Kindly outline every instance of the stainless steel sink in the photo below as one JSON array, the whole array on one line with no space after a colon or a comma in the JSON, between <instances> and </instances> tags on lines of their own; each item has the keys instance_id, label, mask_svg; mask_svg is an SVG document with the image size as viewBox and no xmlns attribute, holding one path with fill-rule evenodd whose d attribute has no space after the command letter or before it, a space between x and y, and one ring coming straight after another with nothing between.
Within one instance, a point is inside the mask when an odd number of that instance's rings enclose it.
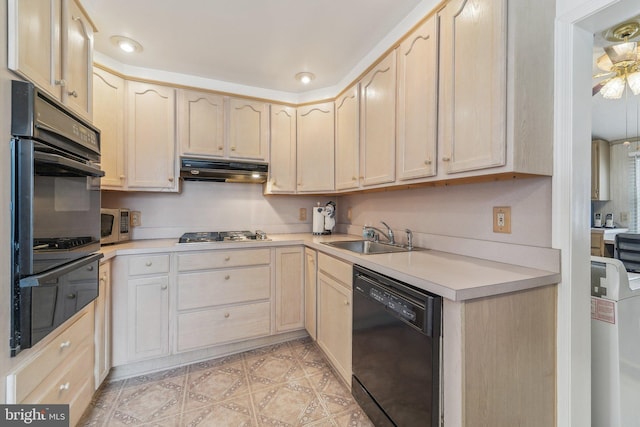
<instances>
[{"instance_id":1,"label":"stainless steel sink","mask_svg":"<svg viewBox=\"0 0 640 427\"><path fill-rule=\"evenodd\" d=\"M345 241L323 242L323 244L341 249L344 249L361 254L375 254L399 252L407 252L417 250L422 250L423 248L414 247L410 249L404 246L387 244L388 243L375 242L367 240L359 240L355 241Z\"/></svg>"}]
</instances>

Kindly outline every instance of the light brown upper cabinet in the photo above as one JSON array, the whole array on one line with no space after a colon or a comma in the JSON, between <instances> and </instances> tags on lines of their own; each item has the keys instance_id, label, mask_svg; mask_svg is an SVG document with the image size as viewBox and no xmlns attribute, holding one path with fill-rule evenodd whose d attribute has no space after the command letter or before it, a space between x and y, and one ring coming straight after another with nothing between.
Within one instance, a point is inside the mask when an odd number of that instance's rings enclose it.
<instances>
[{"instance_id":1,"label":"light brown upper cabinet","mask_svg":"<svg viewBox=\"0 0 640 427\"><path fill-rule=\"evenodd\" d=\"M49 93L89 121L92 117L92 82L93 40L94 26L75 0L8 0L8 67Z\"/></svg>"},{"instance_id":2,"label":"light brown upper cabinet","mask_svg":"<svg viewBox=\"0 0 640 427\"><path fill-rule=\"evenodd\" d=\"M334 161L335 157L334 150L334 102L327 102L299 107L297 111L297 192L329 192L334 190Z\"/></svg>"},{"instance_id":3,"label":"light brown upper cabinet","mask_svg":"<svg viewBox=\"0 0 640 427\"><path fill-rule=\"evenodd\" d=\"M360 83L361 98L360 113L360 127L361 165L362 185L367 186L395 182L395 148L396 64L396 54L395 50L391 52L367 73Z\"/></svg>"},{"instance_id":4,"label":"light brown upper cabinet","mask_svg":"<svg viewBox=\"0 0 640 427\"><path fill-rule=\"evenodd\" d=\"M444 178L518 172L545 175L552 175L553 105L553 55L554 3L549 0L531 3L514 0L451 0L439 13L440 22L439 115L440 163L438 167L455 176L437 176Z\"/></svg>"},{"instance_id":5,"label":"light brown upper cabinet","mask_svg":"<svg viewBox=\"0 0 640 427\"><path fill-rule=\"evenodd\" d=\"M268 152L269 120L268 116L269 112L268 104L262 102L239 98L229 98L228 103L228 121L227 144L228 148L227 155L230 158L268 161Z\"/></svg>"},{"instance_id":6,"label":"light brown upper cabinet","mask_svg":"<svg viewBox=\"0 0 640 427\"><path fill-rule=\"evenodd\" d=\"M101 130L101 167L105 174L101 181L101 189L124 190L126 186L126 161L124 139L124 116L125 82L122 78L98 68L93 68L93 82L94 100L93 113L94 125Z\"/></svg>"},{"instance_id":7,"label":"light brown upper cabinet","mask_svg":"<svg viewBox=\"0 0 640 427\"><path fill-rule=\"evenodd\" d=\"M269 179L266 184L265 189L265 193L269 194L282 193L295 193L296 187L296 109L291 107L273 104L270 107L270 150Z\"/></svg>"},{"instance_id":8,"label":"light brown upper cabinet","mask_svg":"<svg viewBox=\"0 0 640 427\"><path fill-rule=\"evenodd\" d=\"M358 189L359 185L359 152L359 87L357 84L347 90L336 99L335 104L335 126L336 138L335 142L336 146L335 154L336 171L336 190Z\"/></svg>"},{"instance_id":9,"label":"light brown upper cabinet","mask_svg":"<svg viewBox=\"0 0 640 427\"><path fill-rule=\"evenodd\" d=\"M177 123L181 154L208 157L225 157L224 133L224 96L191 90L178 90Z\"/></svg>"},{"instance_id":10,"label":"light brown upper cabinet","mask_svg":"<svg viewBox=\"0 0 640 427\"><path fill-rule=\"evenodd\" d=\"M139 191L163 191L178 192L175 126L175 88L138 82L127 81L126 137L128 166L128 189Z\"/></svg>"},{"instance_id":11,"label":"light brown upper cabinet","mask_svg":"<svg viewBox=\"0 0 640 427\"><path fill-rule=\"evenodd\" d=\"M437 136L438 96L438 29L436 16L432 16L407 37L398 48L398 74L397 78L398 88L397 133L397 158L398 180L428 177L436 175Z\"/></svg>"}]
</instances>

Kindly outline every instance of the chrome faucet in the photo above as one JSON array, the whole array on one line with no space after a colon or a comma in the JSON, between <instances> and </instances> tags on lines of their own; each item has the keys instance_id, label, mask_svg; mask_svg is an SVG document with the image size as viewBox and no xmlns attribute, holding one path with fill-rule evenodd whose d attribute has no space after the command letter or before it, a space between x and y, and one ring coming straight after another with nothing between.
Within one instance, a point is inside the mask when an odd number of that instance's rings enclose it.
<instances>
[{"instance_id":1,"label":"chrome faucet","mask_svg":"<svg viewBox=\"0 0 640 427\"><path fill-rule=\"evenodd\" d=\"M392 230L386 223L381 221L381 222L387 229L386 233L377 227L365 225L363 227L363 235L368 238L373 238L374 241L377 242L379 241L379 234L381 234L387 239L389 244L395 244L395 240L394 235Z\"/></svg>"},{"instance_id":2,"label":"chrome faucet","mask_svg":"<svg viewBox=\"0 0 640 427\"><path fill-rule=\"evenodd\" d=\"M413 247L413 235L411 230L410 229L406 229L405 232L406 232L407 242L407 249L411 250Z\"/></svg>"}]
</instances>

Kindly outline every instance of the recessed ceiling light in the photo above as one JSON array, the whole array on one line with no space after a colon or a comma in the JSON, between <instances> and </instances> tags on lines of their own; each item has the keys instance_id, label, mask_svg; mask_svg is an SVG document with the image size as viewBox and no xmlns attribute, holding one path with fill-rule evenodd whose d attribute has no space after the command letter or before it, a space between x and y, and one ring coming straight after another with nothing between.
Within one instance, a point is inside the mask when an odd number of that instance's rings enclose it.
<instances>
[{"instance_id":1,"label":"recessed ceiling light","mask_svg":"<svg viewBox=\"0 0 640 427\"><path fill-rule=\"evenodd\" d=\"M301 72L297 74L296 74L295 78L305 85L310 83L315 77L316 76L312 73L308 72Z\"/></svg>"},{"instance_id":2,"label":"recessed ceiling light","mask_svg":"<svg viewBox=\"0 0 640 427\"><path fill-rule=\"evenodd\" d=\"M143 49L142 45L136 41L130 38L123 36L119 36L118 35L110 37L111 42L125 52L130 53L137 52L141 52Z\"/></svg>"}]
</instances>

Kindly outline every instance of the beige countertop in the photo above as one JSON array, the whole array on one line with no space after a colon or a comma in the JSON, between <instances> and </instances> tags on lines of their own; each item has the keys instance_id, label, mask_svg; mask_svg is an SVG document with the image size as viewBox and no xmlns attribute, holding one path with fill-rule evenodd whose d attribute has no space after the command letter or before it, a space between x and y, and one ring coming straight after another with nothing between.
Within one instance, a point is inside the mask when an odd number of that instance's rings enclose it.
<instances>
[{"instance_id":1,"label":"beige countertop","mask_svg":"<svg viewBox=\"0 0 640 427\"><path fill-rule=\"evenodd\" d=\"M132 241L113 245L103 246L101 250L106 260L118 255L129 255L164 252L174 252L223 249L231 249L303 245L336 257L350 263L360 265L427 291L440 295L452 301L460 301L490 296L548 285L557 284L560 280L560 273L433 250L368 255L364 255L322 244L326 242L341 240L361 240L359 236L340 234L325 236L317 236L307 233L269 235L270 240L264 241L201 243L178 244L178 239L160 239Z\"/></svg>"}]
</instances>

